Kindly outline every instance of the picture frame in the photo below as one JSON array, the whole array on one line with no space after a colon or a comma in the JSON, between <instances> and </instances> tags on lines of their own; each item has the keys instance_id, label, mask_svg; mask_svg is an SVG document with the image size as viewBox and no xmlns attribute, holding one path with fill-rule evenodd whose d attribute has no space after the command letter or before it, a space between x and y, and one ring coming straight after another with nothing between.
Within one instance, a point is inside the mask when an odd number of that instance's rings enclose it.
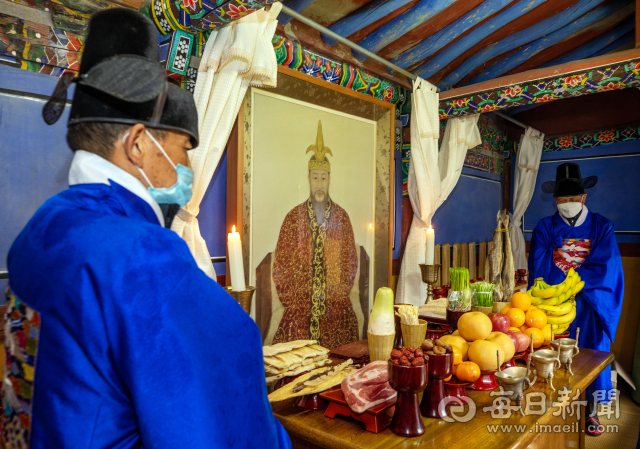
<instances>
[{"instance_id":1,"label":"picture frame","mask_svg":"<svg viewBox=\"0 0 640 449\"><path fill-rule=\"evenodd\" d=\"M328 194L332 204L344 206L343 220L351 224L357 262L357 270L349 296L357 321L357 332L350 332L349 342L365 338L369 314L377 288L392 286L395 105L391 104L279 65L277 87L273 89L248 89L227 145L227 225L229 232L234 224L241 234L246 283L256 287L251 314L261 330L264 345L303 337L304 329L283 334L282 330L288 307L279 300L286 295L276 286L278 257L284 257L285 252L280 245L286 216L306 201L311 204L315 194L310 194L311 171L307 164L319 136L330 151L326 155L332 167L330 171L331 181ZM328 347L337 345L345 339L326 335L326 328L320 343ZM306 317L288 324L304 328ZM313 328L305 338L315 338ZM345 326L334 323L337 332ZM334 263L326 255L327 266ZM362 229L368 220L370 230ZM331 269L327 268L327 286Z\"/></svg>"}]
</instances>

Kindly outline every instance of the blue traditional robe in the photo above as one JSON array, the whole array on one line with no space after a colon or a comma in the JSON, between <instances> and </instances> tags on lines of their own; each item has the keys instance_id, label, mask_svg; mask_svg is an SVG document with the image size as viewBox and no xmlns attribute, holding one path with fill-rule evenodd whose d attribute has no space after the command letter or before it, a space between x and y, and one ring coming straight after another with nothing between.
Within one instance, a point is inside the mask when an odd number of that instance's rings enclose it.
<instances>
[{"instance_id":1,"label":"blue traditional robe","mask_svg":"<svg viewBox=\"0 0 640 449\"><path fill-rule=\"evenodd\" d=\"M554 250L563 247L565 239L586 239L591 240L590 252L576 271L585 282L585 286L576 297L576 317L569 329L571 338L575 338L576 330L580 326L579 346L609 352L610 344L614 340L622 306L624 287L623 271L619 249L614 233L614 226L611 221L600 215L589 211L585 220L580 226L574 227L567 225L557 211L553 216L542 219L534 228L529 255L529 285L533 284L535 278L542 277L550 285L561 283L567 275L554 263ZM607 400L612 387L610 366L608 366L587 389L587 400L591 399L596 390L607 391Z\"/></svg>"},{"instance_id":2,"label":"blue traditional robe","mask_svg":"<svg viewBox=\"0 0 640 449\"><path fill-rule=\"evenodd\" d=\"M255 323L217 283L205 275L197 266L184 241L171 230L163 228L150 204L112 180L110 184L77 184L46 201L13 243L8 259L12 305L24 303L37 312L41 323L31 404L31 448L290 448L288 435L274 417L267 397L260 332Z\"/></svg>"}]
</instances>

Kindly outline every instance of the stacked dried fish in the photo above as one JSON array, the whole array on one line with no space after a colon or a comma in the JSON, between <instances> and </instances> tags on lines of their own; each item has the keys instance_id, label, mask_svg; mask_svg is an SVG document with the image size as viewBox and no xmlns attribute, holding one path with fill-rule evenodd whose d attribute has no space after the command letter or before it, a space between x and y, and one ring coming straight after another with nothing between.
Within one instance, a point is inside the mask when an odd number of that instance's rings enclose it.
<instances>
[{"instance_id":1,"label":"stacked dried fish","mask_svg":"<svg viewBox=\"0 0 640 449\"><path fill-rule=\"evenodd\" d=\"M352 366L352 359L349 359L341 364L331 368L319 368L298 378L294 381L271 393L267 396L270 402L276 402L285 400L291 398L311 394L319 393L340 384L345 377L354 369Z\"/></svg>"},{"instance_id":2,"label":"stacked dried fish","mask_svg":"<svg viewBox=\"0 0 640 449\"><path fill-rule=\"evenodd\" d=\"M484 276L486 281L497 285L494 290L494 302L498 302L509 301L513 293L515 287L513 274L514 270L514 262L508 230L509 216L507 210L499 210L497 217L497 226L494 232L492 249L489 253Z\"/></svg>"},{"instance_id":3,"label":"stacked dried fish","mask_svg":"<svg viewBox=\"0 0 640 449\"><path fill-rule=\"evenodd\" d=\"M502 275L502 288L504 301L510 301L515 289L515 279L513 273L515 272L515 268L510 236L508 231L509 225L509 215L505 209L503 216L503 228L506 231L502 233L504 236L504 259Z\"/></svg>"},{"instance_id":4,"label":"stacked dried fish","mask_svg":"<svg viewBox=\"0 0 640 449\"><path fill-rule=\"evenodd\" d=\"M281 343L270 346L263 347L264 363L268 384L287 376L294 376L323 366L331 362L328 358L329 350L317 344L317 340L298 340L293 342Z\"/></svg>"}]
</instances>

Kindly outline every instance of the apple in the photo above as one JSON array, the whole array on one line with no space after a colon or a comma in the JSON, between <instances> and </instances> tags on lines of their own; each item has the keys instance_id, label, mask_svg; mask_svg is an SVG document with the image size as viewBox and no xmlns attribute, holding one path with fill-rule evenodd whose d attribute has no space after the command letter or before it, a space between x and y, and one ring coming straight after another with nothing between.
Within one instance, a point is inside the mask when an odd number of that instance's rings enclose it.
<instances>
[{"instance_id":1,"label":"apple","mask_svg":"<svg viewBox=\"0 0 640 449\"><path fill-rule=\"evenodd\" d=\"M525 350L529 347L530 341L529 337L525 333L518 331L519 332L509 331L507 335L517 340L517 343L515 344L517 353Z\"/></svg>"},{"instance_id":2,"label":"apple","mask_svg":"<svg viewBox=\"0 0 640 449\"><path fill-rule=\"evenodd\" d=\"M457 324L460 335L463 338L468 342L472 342L478 340L485 340L490 334L492 330L492 323L488 316L481 312L467 312L460 317Z\"/></svg>"},{"instance_id":3,"label":"apple","mask_svg":"<svg viewBox=\"0 0 640 449\"><path fill-rule=\"evenodd\" d=\"M488 316L492 323L492 332L500 332L505 333L509 330L510 324L510 320L507 315L499 313L490 313Z\"/></svg>"},{"instance_id":4,"label":"apple","mask_svg":"<svg viewBox=\"0 0 640 449\"><path fill-rule=\"evenodd\" d=\"M515 344L509 336L502 332L492 332L486 340L497 343L502 347L505 353L505 360L511 360L515 353Z\"/></svg>"}]
</instances>

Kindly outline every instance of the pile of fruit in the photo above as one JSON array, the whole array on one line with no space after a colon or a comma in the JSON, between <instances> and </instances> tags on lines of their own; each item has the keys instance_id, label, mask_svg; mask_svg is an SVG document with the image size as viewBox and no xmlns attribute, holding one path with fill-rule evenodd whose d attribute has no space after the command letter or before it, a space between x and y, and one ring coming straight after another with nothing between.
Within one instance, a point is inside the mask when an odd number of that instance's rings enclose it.
<instances>
[{"instance_id":1,"label":"pile of fruit","mask_svg":"<svg viewBox=\"0 0 640 449\"><path fill-rule=\"evenodd\" d=\"M455 371L456 377L461 380L461 368L467 370L466 360L468 360L478 367L477 377L481 371L490 371L498 369L496 353L499 353L500 364L512 359L516 351L515 342L507 333L509 325L508 321L498 320L494 321L488 316L480 312L467 312L461 316L458 322L458 329L452 334L441 337L440 340L453 347L460 349L462 362Z\"/></svg>"},{"instance_id":2,"label":"pile of fruit","mask_svg":"<svg viewBox=\"0 0 640 449\"><path fill-rule=\"evenodd\" d=\"M584 286L577 272L572 269L568 273L566 279L560 284L552 286L547 285L542 278L537 278L534 285L527 293L517 292L511 297L511 305L503 308L498 315L504 316L508 319L509 325L508 332L515 334L517 339L528 342L532 339L534 348L549 344L551 340L551 326L553 326L553 335L559 335L566 331L576 316L576 309L574 297ZM521 352L521 347L517 347L516 352Z\"/></svg>"}]
</instances>

